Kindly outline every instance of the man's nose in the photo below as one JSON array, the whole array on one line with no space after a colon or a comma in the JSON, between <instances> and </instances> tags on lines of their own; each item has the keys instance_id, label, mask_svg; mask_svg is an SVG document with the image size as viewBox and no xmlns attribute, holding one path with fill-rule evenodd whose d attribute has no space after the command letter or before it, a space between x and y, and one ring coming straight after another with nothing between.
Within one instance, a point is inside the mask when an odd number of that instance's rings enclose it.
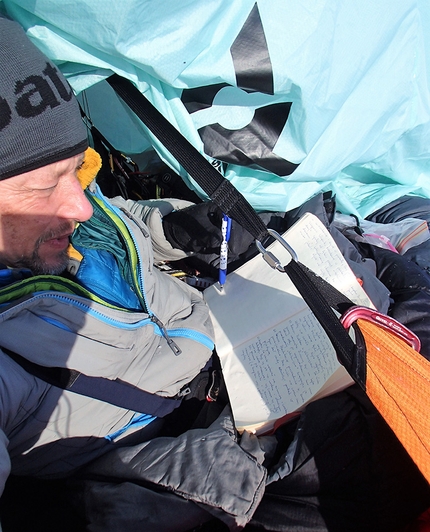
<instances>
[{"instance_id":1,"label":"man's nose","mask_svg":"<svg viewBox=\"0 0 430 532\"><path fill-rule=\"evenodd\" d=\"M68 181L67 186L63 187L58 211L58 215L65 219L74 220L78 222L83 222L89 219L93 213L93 209L82 188L77 178L73 176Z\"/></svg>"}]
</instances>

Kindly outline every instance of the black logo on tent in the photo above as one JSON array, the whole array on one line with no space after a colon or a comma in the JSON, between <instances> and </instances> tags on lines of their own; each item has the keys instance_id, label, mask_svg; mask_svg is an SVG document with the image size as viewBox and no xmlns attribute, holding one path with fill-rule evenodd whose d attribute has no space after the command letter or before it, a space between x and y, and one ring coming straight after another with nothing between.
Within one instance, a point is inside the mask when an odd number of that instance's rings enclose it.
<instances>
[{"instance_id":1,"label":"black logo on tent","mask_svg":"<svg viewBox=\"0 0 430 532\"><path fill-rule=\"evenodd\" d=\"M190 114L199 112L199 116L195 115L196 125L203 142L205 152L212 157L226 162L245 166L262 168L278 175L289 175L299 166L273 153L273 149L287 121L292 102L273 103L274 86L272 65L257 4L255 4L242 29L230 49L235 70L237 87L221 84L184 90L182 96L182 101ZM224 108L225 116L221 115Z\"/></svg>"}]
</instances>

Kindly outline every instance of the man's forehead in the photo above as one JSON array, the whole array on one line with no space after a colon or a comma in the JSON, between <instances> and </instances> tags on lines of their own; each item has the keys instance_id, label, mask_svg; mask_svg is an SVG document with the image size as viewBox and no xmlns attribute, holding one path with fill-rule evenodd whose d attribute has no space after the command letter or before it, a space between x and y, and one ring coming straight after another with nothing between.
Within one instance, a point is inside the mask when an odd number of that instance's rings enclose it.
<instances>
[{"instance_id":1,"label":"man's forehead","mask_svg":"<svg viewBox=\"0 0 430 532\"><path fill-rule=\"evenodd\" d=\"M30 186L32 182L35 183L45 180L58 178L65 173L68 173L75 170L85 159L85 152L82 153L38 168L0 181L0 188L3 183L8 188L13 188L23 186Z\"/></svg>"}]
</instances>

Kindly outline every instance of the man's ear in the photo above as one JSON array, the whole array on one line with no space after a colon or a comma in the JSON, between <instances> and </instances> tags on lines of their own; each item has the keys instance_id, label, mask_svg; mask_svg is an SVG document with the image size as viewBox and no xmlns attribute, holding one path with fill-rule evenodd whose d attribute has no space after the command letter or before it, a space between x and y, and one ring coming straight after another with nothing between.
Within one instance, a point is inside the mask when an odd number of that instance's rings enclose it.
<instances>
[{"instance_id":1,"label":"man's ear","mask_svg":"<svg viewBox=\"0 0 430 532\"><path fill-rule=\"evenodd\" d=\"M90 183L94 180L102 165L102 161L100 156L93 148L89 147L85 152L84 160L81 167L78 171L77 176L80 182L83 189L87 188Z\"/></svg>"}]
</instances>

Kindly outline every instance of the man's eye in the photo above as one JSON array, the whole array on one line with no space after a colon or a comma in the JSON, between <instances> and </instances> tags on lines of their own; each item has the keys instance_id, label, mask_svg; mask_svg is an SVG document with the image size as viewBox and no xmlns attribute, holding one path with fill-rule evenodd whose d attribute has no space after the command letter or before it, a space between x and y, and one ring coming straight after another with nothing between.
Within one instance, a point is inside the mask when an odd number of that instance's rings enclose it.
<instances>
[{"instance_id":1,"label":"man's eye","mask_svg":"<svg viewBox=\"0 0 430 532\"><path fill-rule=\"evenodd\" d=\"M54 186L41 189L36 189L36 193L37 192L41 194L47 194L55 190L56 186L55 184Z\"/></svg>"},{"instance_id":2,"label":"man's eye","mask_svg":"<svg viewBox=\"0 0 430 532\"><path fill-rule=\"evenodd\" d=\"M48 194L52 192L56 189L57 185L57 182L56 184L49 187L40 188L36 188L28 189L28 191L34 194L40 194L38 195Z\"/></svg>"}]
</instances>

